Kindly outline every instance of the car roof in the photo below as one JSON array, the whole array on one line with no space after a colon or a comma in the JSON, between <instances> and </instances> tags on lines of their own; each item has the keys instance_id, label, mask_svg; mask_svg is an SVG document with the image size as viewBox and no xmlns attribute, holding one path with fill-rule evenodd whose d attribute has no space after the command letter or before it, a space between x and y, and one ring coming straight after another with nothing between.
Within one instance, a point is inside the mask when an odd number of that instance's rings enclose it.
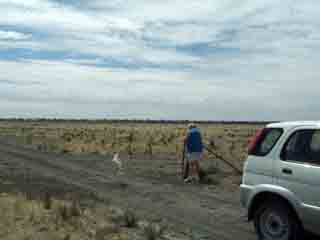
<instances>
[{"instance_id":1,"label":"car roof","mask_svg":"<svg viewBox=\"0 0 320 240\"><path fill-rule=\"evenodd\" d=\"M315 127L319 127L320 129L320 121L290 121L286 122L281 122L268 124L267 127L274 128L282 128L289 129L302 126Z\"/></svg>"}]
</instances>

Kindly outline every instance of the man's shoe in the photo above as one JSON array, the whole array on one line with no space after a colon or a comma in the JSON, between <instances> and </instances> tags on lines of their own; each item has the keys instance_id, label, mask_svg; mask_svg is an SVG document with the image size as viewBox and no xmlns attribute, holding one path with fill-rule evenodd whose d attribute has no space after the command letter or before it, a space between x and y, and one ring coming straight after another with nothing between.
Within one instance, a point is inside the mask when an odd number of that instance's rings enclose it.
<instances>
[{"instance_id":1,"label":"man's shoe","mask_svg":"<svg viewBox=\"0 0 320 240\"><path fill-rule=\"evenodd\" d=\"M185 184L186 183L190 183L192 181L192 177L188 177L184 179Z\"/></svg>"}]
</instances>

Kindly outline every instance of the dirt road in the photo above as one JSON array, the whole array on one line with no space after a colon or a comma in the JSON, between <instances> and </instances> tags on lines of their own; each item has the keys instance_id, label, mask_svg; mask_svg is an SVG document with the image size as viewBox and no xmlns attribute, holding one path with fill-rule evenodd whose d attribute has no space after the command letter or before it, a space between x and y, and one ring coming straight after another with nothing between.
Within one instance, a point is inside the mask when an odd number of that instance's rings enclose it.
<instances>
[{"instance_id":1,"label":"dirt road","mask_svg":"<svg viewBox=\"0 0 320 240\"><path fill-rule=\"evenodd\" d=\"M123 207L133 208L141 217L156 221L163 221L176 231L188 235L193 234L196 239L211 239L223 240L234 239L245 240L256 239L251 224L247 223L239 203L239 193L237 189L227 190L220 186L194 185L185 185L177 178L175 162L171 160L126 160L125 165L125 173L121 175L116 175L116 170L112 165L110 157L94 155L82 156L60 155L38 152L30 149L19 147L7 140L0 139L0 166L1 188L3 192L8 185L7 180L13 181L23 187L28 184L38 189L54 188L57 192L74 188L79 191L97 196L102 200Z\"/></svg>"}]
</instances>

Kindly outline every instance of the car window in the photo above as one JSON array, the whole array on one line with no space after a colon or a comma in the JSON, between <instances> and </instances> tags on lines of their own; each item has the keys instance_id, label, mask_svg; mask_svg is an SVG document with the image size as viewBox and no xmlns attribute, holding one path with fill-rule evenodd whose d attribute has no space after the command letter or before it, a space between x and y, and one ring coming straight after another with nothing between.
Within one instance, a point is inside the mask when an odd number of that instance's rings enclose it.
<instances>
[{"instance_id":1,"label":"car window","mask_svg":"<svg viewBox=\"0 0 320 240\"><path fill-rule=\"evenodd\" d=\"M311 151L315 152L319 152L320 150L320 130L316 130L318 131L315 131L312 137L311 143L310 145Z\"/></svg>"},{"instance_id":2,"label":"car window","mask_svg":"<svg viewBox=\"0 0 320 240\"><path fill-rule=\"evenodd\" d=\"M313 135L311 140L310 147L310 154L311 156L310 163L320 165L320 130L316 130Z\"/></svg>"},{"instance_id":3,"label":"car window","mask_svg":"<svg viewBox=\"0 0 320 240\"><path fill-rule=\"evenodd\" d=\"M287 161L292 161L304 163L316 164L320 164L320 158L319 160L320 152L320 131L316 130L299 130L292 134L284 146L281 155L281 159Z\"/></svg>"},{"instance_id":4,"label":"car window","mask_svg":"<svg viewBox=\"0 0 320 240\"><path fill-rule=\"evenodd\" d=\"M278 140L281 136L283 132L283 130L278 128L268 128L263 131L263 134L260 139L253 153L251 154L258 156L264 156L268 154L272 149Z\"/></svg>"}]
</instances>

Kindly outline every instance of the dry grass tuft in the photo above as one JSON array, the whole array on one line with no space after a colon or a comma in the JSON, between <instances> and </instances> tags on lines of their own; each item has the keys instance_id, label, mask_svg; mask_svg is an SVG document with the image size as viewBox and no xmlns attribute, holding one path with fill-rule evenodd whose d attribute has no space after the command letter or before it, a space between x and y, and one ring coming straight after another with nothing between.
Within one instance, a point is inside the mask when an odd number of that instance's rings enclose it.
<instances>
[{"instance_id":1,"label":"dry grass tuft","mask_svg":"<svg viewBox=\"0 0 320 240\"><path fill-rule=\"evenodd\" d=\"M125 227L129 228L133 228L137 227L138 223L138 218L134 212L130 210L127 209L124 213L124 221Z\"/></svg>"},{"instance_id":2,"label":"dry grass tuft","mask_svg":"<svg viewBox=\"0 0 320 240\"><path fill-rule=\"evenodd\" d=\"M49 192L45 192L43 200L43 203L44 209L48 210L52 209L52 201L53 203L51 195Z\"/></svg>"},{"instance_id":3,"label":"dry grass tuft","mask_svg":"<svg viewBox=\"0 0 320 240\"><path fill-rule=\"evenodd\" d=\"M70 208L70 215L73 217L80 217L81 215L81 210L80 206L79 201L75 200L73 200L71 205Z\"/></svg>"},{"instance_id":4,"label":"dry grass tuft","mask_svg":"<svg viewBox=\"0 0 320 240\"><path fill-rule=\"evenodd\" d=\"M70 203L60 203L57 208L57 212L59 217L64 221L67 221L74 217L80 217L81 215L81 210L79 204L76 200L74 200Z\"/></svg>"},{"instance_id":5,"label":"dry grass tuft","mask_svg":"<svg viewBox=\"0 0 320 240\"><path fill-rule=\"evenodd\" d=\"M144 229L144 233L146 240L156 240L162 237L166 229L166 227L162 226L159 225L154 223L149 223Z\"/></svg>"},{"instance_id":6,"label":"dry grass tuft","mask_svg":"<svg viewBox=\"0 0 320 240\"><path fill-rule=\"evenodd\" d=\"M60 205L59 205L57 209L58 215L63 221L65 221L69 220L71 216L70 216L67 205L64 203Z\"/></svg>"},{"instance_id":7,"label":"dry grass tuft","mask_svg":"<svg viewBox=\"0 0 320 240\"><path fill-rule=\"evenodd\" d=\"M110 238L120 234L120 230L119 226L113 224L109 224L104 226L103 226L98 229L95 234L95 239L97 240L101 240L110 239Z\"/></svg>"}]
</instances>

